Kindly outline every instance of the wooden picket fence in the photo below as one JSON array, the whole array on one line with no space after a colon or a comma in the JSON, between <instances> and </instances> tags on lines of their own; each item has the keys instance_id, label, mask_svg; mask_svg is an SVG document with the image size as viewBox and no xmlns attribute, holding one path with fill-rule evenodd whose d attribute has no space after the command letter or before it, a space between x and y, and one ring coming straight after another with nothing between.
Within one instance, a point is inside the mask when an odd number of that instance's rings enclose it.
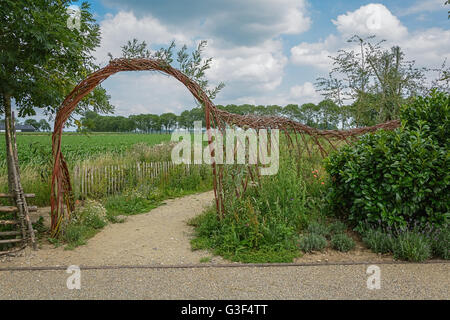
<instances>
[{"instance_id":1,"label":"wooden picket fence","mask_svg":"<svg viewBox=\"0 0 450 320\"><path fill-rule=\"evenodd\" d=\"M137 185L144 181L148 182L148 180L159 181L163 178L168 176L177 166L183 166L187 175L190 171L192 166L188 164L178 165L170 161L165 162L139 162L128 164L101 166L75 166L73 173L73 181L74 191L77 198L84 199L90 196L107 195L119 194L125 187L132 185Z\"/></svg>"}]
</instances>

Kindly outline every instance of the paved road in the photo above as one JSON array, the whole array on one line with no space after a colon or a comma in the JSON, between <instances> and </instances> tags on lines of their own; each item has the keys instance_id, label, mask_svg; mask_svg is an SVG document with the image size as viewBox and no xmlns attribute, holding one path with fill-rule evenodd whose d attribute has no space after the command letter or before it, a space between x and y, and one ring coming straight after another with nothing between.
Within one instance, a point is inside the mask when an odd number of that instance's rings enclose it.
<instances>
[{"instance_id":1,"label":"paved road","mask_svg":"<svg viewBox=\"0 0 450 320\"><path fill-rule=\"evenodd\" d=\"M0 299L449 299L450 263L437 263L435 264L380 264L381 274L381 288L372 290L367 289L367 265L335 265L313 266L212 268L193 268L171 269L167 268L131 269L127 268L102 270L81 270L81 290L68 290L66 282L69 275L64 270L28 271L0 271Z\"/></svg>"}]
</instances>

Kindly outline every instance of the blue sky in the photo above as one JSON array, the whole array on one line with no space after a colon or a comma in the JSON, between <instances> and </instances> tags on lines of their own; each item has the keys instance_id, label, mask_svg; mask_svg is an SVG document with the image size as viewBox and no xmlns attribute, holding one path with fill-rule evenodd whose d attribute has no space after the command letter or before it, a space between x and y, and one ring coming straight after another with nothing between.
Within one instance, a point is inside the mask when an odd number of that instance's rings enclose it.
<instances>
[{"instance_id":1,"label":"blue sky","mask_svg":"<svg viewBox=\"0 0 450 320\"><path fill-rule=\"evenodd\" d=\"M191 49L201 40L209 41L204 57L213 57L212 66L207 75L211 83L225 82L226 86L214 102L218 104L278 104L319 102L322 97L315 90L314 83L317 77L326 76L330 67L329 55L333 55L340 49L351 48L346 41L353 33L361 36L376 35L379 40L386 39L388 45L400 45L408 58L416 60L417 66L438 67L445 58L450 58L450 22L447 18L447 11L450 6L444 7L444 0L381 1L331 0L314 1L310 0L178 0L174 1L104 0L88 0L102 31L102 43L95 53L96 60L102 67L108 63L107 53L111 52L116 57L120 55L120 46L133 38L146 41L154 49L166 46L174 39L179 47L186 43ZM117 73L102 84L111 96L111 103L116 106L116 114L125 115L143 113L156 113L173 112L177 114L196 105L194 100L185 88L173 79L150 72Z\"/></svg>"}]
</instances>

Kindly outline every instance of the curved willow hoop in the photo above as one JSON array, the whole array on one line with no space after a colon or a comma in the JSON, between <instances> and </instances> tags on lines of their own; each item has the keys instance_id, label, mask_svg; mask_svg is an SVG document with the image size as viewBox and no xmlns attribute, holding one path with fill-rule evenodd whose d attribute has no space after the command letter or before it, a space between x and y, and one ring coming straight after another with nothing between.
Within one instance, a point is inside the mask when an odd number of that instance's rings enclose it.
<instances>
[{"instance_id":1,"label":"curved willow hoop","mask_svg":"<svg viewBox=\"0 0 450 320\"><path fill-rule=\"evenodd\" d=\"M61 141L63 128L70 115L75 109L78 103L98 85L113 74L123 71L156 71L173 77L185 85L192 94L204 108L206 126L212 161L213 183L217 210L220 217L224 214L222 186L222 180L223 166L220 166L218 171L214 159L214 150L212 146L212 136L210 128L214 128L223 132L228 124L244 128L265 129L279 129L286 133L292 132L299 135L303 139L296 144L304 144L308 149L304 135L310 136L314 144L318 146L323 157L327 153L318 138L322 138L334 148L333 141L344 141L348 142L347 138L353 138L364 133L376 131L381 128L389 130L396 128L400 123L396 120L370 127L359 128L348 130L321 130L307 126L295 121L282 117L275 116L267 117L252 115L241 115L233 114L217 108L198 84L178 70L172 67L163 61L159 60L136 58L138 59L114 59L105 67L91 74L84 80L79 83L64 100L56 115L52 140L52 150L54 161L51 190L51 229L53 235L57 234L66 209L70 215L74 208L74 200L71 185L69 171L61 150Z\"/></svg>"}]
</instances>

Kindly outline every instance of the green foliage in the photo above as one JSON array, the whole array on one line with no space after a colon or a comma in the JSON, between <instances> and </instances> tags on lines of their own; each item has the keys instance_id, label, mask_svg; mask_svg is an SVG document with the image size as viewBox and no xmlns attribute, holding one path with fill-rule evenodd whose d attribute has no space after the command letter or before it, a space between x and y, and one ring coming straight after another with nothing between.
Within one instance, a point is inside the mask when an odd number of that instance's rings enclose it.
<instances>
[{"instance_id":1,"label":"green foliage","mask_svg":"<svg viewBox=\"0 0 450 320\"><path fill-rule=\"evenodd\" d=\"M409 104L405 104L401 109L401 114L402 124L405 129L415 131L422 130L426 130L429 136L441 146L448 148L450 141L450 94L433 90L429 96L423 97L418 97Z\"/></svg>"},{"instance_id":2,"label":"green foliage","mask_svg":"<svg viewBox=\"0 0 450 320\"><path fill-rule=\"evenodd\" d=\"M214 255L220 255L227 259L248 263L281 262L292 262L292 259L299 255L298 249L292 247L285 248L274 246L273 247L265 246L262 248L250 248L246 247L247 241L239 239L239 231L237 225L229 225L227 220L225 223L218 220L215 208L211 207L202 214L190 220L188 224L195 227L195 238L191 240L191 244L192 250L212 249Z\"/></svg>"},{"instance_id":3,"label":"green foliage","mask_svg":"<svg viewBox=\"0 0 450 320\"><path fill-rule=\"evenodd\" d=\"M2 54L0 58L0 109L13 98L19 111L19 116L30 115L35 115L35 108L42 108L47 112L54 112L75 84L97 68L92 53L100 43L100 27L95 22L88 3L83 1L80 6L81 18L80 29L67 27L69 16L67 9L74 1L66 0L25 0L21 1L5 0L0 2L0 32L1 36L0 47ZM99 87L81 101L80 109L90 106L97 110L107 112L113 109L103 88Z\"/></svg>"},{"instance_id":4,"label":"green foliage","mask_svg":"<svg viewBox=\"0 0 450 320\"><path fill-rule=\"evenodd\" d=\"M62 147L65 159L72 165L82 160L91 159L106 154L111 154L116 157L133 153L147 151L146 146L153 146L165 142L170 141L170 135L162 134L116 134L112 133L94 134L87 135L75 133L65 133L62 142ZM29 165L35 165L39 167L52 161L51 156L51 134L35 134L17 133L18 156L22 168ZM0 148L0 168L6 168L6 153L5 148ZM134 159L137 161L157 161L157 159L147 157L144 159ZM133 147L138 144L141 144L138 149ZM4 135L0 133L0 138L4 139ZM157 150L151 150L156 153Z\"/></svg>"},{"instance_id":5,"label":"green foliage","mask_svg":"<svg viewBox=\"0 0 450 320\"><path fill-rule=\"evenodd\" d=\"M209 255L208 257L203 257L200 259L200 263L207 263L211 262L211 258L212 259Z\"/></svg>"},{"instance_id":6,"label":"green foliage","mask_svg":"<svg viewBox=\"0 0 450 320\"><path fill-rule=\"evenodd\" d=\"M39 122L37 120L33 119L28 119L24 121L25 126L26 125L29 125L36 129L38 131L40 127Z\"/></svg>"},{"instance_id":7,"label":"green foliage","mask_svg":"<svg viewBox=\"0 0 450 320\"><path fill-rule=\"evenodd\" d=\"M191 166L187 170L184 165L179 165L172 170L168 176L165 176L161 179L160 186L164 194L168 197L175 197L180 196L194 192L198 192L210 190L212 186L212 176L211 167L208 165Z\"/></svg>"},{"instance_id":8,"label":"green foliage","mask_svg":"<svg viewBox=\"0 0 450 320\"><path fill-rule=\"evenodd\" d=\"M444 259L448 260L450 251L450 226L447 224L441 226L429 223L425 224L421 224L417 221L402 228L398 228L384 227L380 224L377 226L365 224L362 232L362 240L373 252L380 253L394 253L394 258L409 261L423 261L432 257Z\"/></svg>"},{"instance_id":9,"label":"green foliage","mask_svg":"<svg viewBox=\"0 0 450 320\"><path fill-rule=\"evenodd\" d=\"M61 239L67 244L66 249L73 249L78 246L86 244L87 240L92 237L107 224L106 210L98 201L87 200L83 207L79 207L74 211L70 220L64 223L61 234Z\"/></svg>"},{"instance_id":10,"label":"green foliage","mask_svg":"<svg viewBox=\"0 0 450 320\"><path fill-rule=\"evenodd\" d=\"M120 215L133 215L147 212L156 207L160 204L161 200L159 199L154 199L150 200L147 196L135 191L128 192L123 193L125 194L107 197L103 202L106 209L107 213L108 220L112 222L116 222L116 217Z\"/></svg>"},{"instance_id":11,"label":"green foliage","mask_svg":"<svg viewBox=\"0 0 450 320\"><path fill-rule=\"evenodd\" d=\"M311 233L306 235L305 235L300 239L299 243L299 247L302 251L306 252L321 251L327 246L327 242L326 238L322 235L315 233Z\"/></svg>"},{"instance_id":12,"label":"green foliage","mask_svg":"<svg viewBox=\"0 0 450 320\"><path fill-rule=\"evenodd\" d=\"M212 181L211 171L209 166L199 166L191 167L189 171L182 165L176 167L166 175L147 181L142 181L137 184L130 185L119 194L106 197L103 202L107 212L108 219L112 222L117 222L116 216L121 215L133 215L147 212L160 205L163 200L170 198L182 196L198 192L206 191L211 189Z\"/></svg>"},{"instance_id":13,"label":"green foliage","mask_svg":"<svg viewBox=\"0 0 450 320\"><path fill-rule=\"evenodd\" d=\"M36 197L28 200L29 205L45 206L49 206L50 192L50 180L46 178L47 174L41 167L33 167L29 166L22 169L21 172L21 180L23 189L30 193L34 193ZM9 193L8 187L6 170L0 170L0 192L5 193ZM5 199L0 199L0 204L9 205Z\"/></svg>"},{"instance_id":14,"label":"green foliage","mask_svg":"<svg viewBox=\"0 0 450 320\"><path fill-rule=\"evenodd\" d=\"M448 1L445 1L444 5L450 5L450 0L446 0ZM450 9L448 12L448 19L450 19Z\"/></svg>"},{"instance_id":15,"label":"green foliage","mask_svg":"<svg viewBox=\"0 0 450 320\"><path fill-rule=\"evenodd\" d=\"M38 124L39 124L39 130L44 132L48 132L51 131L51 127L49 123L44 119L41 119Z\"/></svg>"},{"instance_id":16,"label":"green foliage","mask_svg":"<svg viewBox=\"0 0 450 320\"><path fill-rule=\"evenodd\" d=\"M393 243L394 239L391 234L387 233L380 229L374 229L370 228L363 232L362 239L365 245L367 245L373 252L378 253L386 254L387 253L392 252Z\"/></svg>"},{"instance_id":17,"label":"green foliage","mask_svg":"<svg viewBox=\"0 0 450 320\"><path fill-rule=\"evenodd\" d=\"M127 117L121 116L104 116L92 111L85 111L79 122L81 124L78 130L81 132L132 132L136 131L148 133L172 130L177 127L181 128L192 129L195 121L201 121L205 127L205 117L204 110L200 107L196 107L189 110L184 110L179 116L172 113L165 113L160 115L148 114L131 115ZM284 116L297 121L304 123L309 126L322 129L337 129L339 122L341 110L335 103L330 100L323 100L319 104L307 103L301 106L290 104L283 107L277 105L257 106L248 104L238 105L231 104L227 105L217 105L217 107L232 113L244 115L251 114L263 116Z\"/></svg>"},{"instance_id":18,"label":"green foliage","mask_svg":"<svg viewBox=\"0 0 450 320\"><path fill-rule=\"evenodd\" d=\"M122 57L129 59L136 58L151 58L159 61L163 66L170 65L180 70L181 72L199 85L209 97L210 99L214 99L221 89L225 86L222 82L213 88L208 88L209 81L206 77L205 71L209 69L211 64L212 58L203 58L202 54L207 44L206 40L200 41L196 49L192 51L191 55L187 54L188 49L185 44L177 53L176 63L173 58L174 53L173 52L176 46L174 41L166 48L162 48L154 52L148 49L146 41L140 42L135 38L123 46L122 47ZM108 53L110 59L113 59L112 53Z\"/></svg>"},{"instance_id":19,"label":"green foliage","mask_svg":"<svg viewBox=\"0 0 450 320\"><path fill-rule=\"evenodd\" d=\"M441 75L447 73L444 63L441 69L417 68L414 61L408 60L400 47L396 46L386 49L382 44L384 40L374 42L375 35L364 38L354 34L348 41L355 44L351 50L339 50L337 54L331 57L334 67L330 72L328 77L321 77L317 79L316 85L325 98L332 100L340 107L338 111L331 113L337 115L344 126L349 122L357 126L367 126L394 119L398 119L401 105L412 98L434 88L444 91L448 90L448 81ZM429 87L425 85L425 72L436 71L440 74ZM353 100L352 105L344 105L347 100Z\"/></svg>"},{"instance_id":20,"label":"green foliage","mask_svg":"<svg viewBox=\"0 0 450 320\"><path fill-rule=\"evenodd\" d=\"M166 131L168 131L173 128L174 128L177 122L177 116L173 113L164 113L159 116L160 121L161 125L165 128Z\"/></svg>"},{"instance_id":21,"label":"green foliage","mask_svg":"<svg viewBox=\"0 0 450 320\"><path fill-rule=\"evenodd\" d=\"M331 237L331 247L335 249L342 252L347 252L351 250L355 247L355 243L354 240L347 235L342 233L338 233L340 234L336 234Z\"/></svg>"},{"instance_id":22,"label":"green foliage","mask_svg":"<svg viewBox=\"0 0 450 320\"><path fill-rule=\"evenodd\" d=\"M312 221L312 222L308 224L307 231L311 234L319 235L320 236L327 237L329 234L329 227L326 225L322 223L316 221Z\"/></svg>"},{"instance_id":23,"label":"green foliage","mask_svg":"<svg viewBox=\"0 0 450 320\"><path fill-rule=\"evenodd\" d=\"M81 164L90 167L104 167L113 165L128 166L134 165L138 162L151 162L168 161L170 157L171 146L166 143L161 145L161 142L170 140L170 135L150 134L146 135L138 134L93 134L89 136L73 133L67 133L63 139L62 146L66 159L68 159L72 178L74 177L74 167ZM52 162L51 149L51 136L47 134L32 134L19 133L17 137L21 176L21 180L23 187L27 192L36 194L36 198L30 200L30 205L49 206L50 195ZM211 175L210 171L203 172L206 168L198 168L189 175L185 177L178 189L173 191L174 195L192 191L192 185L198 182L197 191L205 190L206 187L210 188ZM8 192L7 174L5 157L1 157L5 154L5 149L0 148L0 192ZM92 187L92 195L98 198L103 198L106 194L107 179L99 179ZM131 174L127 176L127 188L135 186L137 180ZM169 175L168 180L173 178ZM177 175L182 174L177 171Z\"/></svg>"},{"instance_id":24,"label":"green foliage","mask_svg":"<svg viewBox=\"0 0 450 320\"><path fill-rule=\"evenodd\" d=\"M14 218L13 214L11 213L1 213L0 211L0 220L10 220ZM0 242L0 251L6 251L15 246L11 243L6 243L2 244ZM0 232L7 231L15 231L15 230L14 226L10 225L0 225ZM10 205L9 202L8 205Z\"/></svg>"},{"instance_id":25,"label":"green foliage","mask_svg":"<svg viewBox=\"0 0 450 320\"><path fill-rule=\"evenodd\" d=\"M432 254L432 249L429 240L427 236L414 230L407 230L407 231L400 233L393 243L393 249L394 258L408 261L419 262L426 260L430 258Z\"/></svg>"},{"instance_id":26,"label":"green foliage","mask_svg":"<svg viewBox=\"0 0 450 320\"><path fill-rule=\"evenodd\" d=\"M32 224L34 230L36 230L38 235L42 235L41 234L48 231L48 229L44 224L44 219L41 215L36 222Z\"/></svg>"},{"instance_id":27,"label":"green foliage","mask_svg":"<svg viewBox=\"0 0 450 320\"><path fill-rule=\"evenodd\" d=\"M447 260L450 260L450 226L446 225L445 227L439 228L435 230L431 233L431 245L434 256Z\"/></svg>"},{"instance_id":28,"label":"green foliage","mask_svg":"<svg viewBox=\"0 0 450 320\"><path fill-rule=\"evenodd\" d=\"M348 228L346 224L340 221L335 221L328 226L328 231L330 235L340 234L341 233L345 233L345 232L347 229Z\"/></svg>"},{"instance_id":29,"label":"green foliage","mask_svg":"<svg viewBox=\"0 0 450 320\"><path fill-rule=\"evenodd\" d=\"M193 250L205 249L211 247L214 242L214 238L210 237L213 233L217 233L222 227L216 213L215 209L212 205L200 215L193 218L188 221L188 225L195 227L195 233L197 237L192 239L191 243Z\"/></svg>"},{"instance_id":30,"label":"green foliage","mask_svg":"<svg viewBox=\"0 0 450 320\"><path fill-rule=\"evenodd\" d=\"M305 178L302 174L312 172L312 166L318 164L307 161L298 162L291 158L282 156L280 160L280 167L278 173L272 176L263 176L257 185L251 185L245 194L239 198L226 187L222 190L231 194L225 194L225 205L228 213L219 221L214 207L189 222L195 227L195 237L191 242L193 249L212 249L214 253L234 261L251 262L290 262L295 257L299 255L299 231L309 226L316 226L312 221L318 220L317 209L312 206L319 202L311 201L316 195L307 191L306 184L310 179L308 173ZM246 168L242 166L228 166L226 175L224 173L225 186L236 183L234 177L245 175ZM323 187L314 177L311 182ZM322 194L316 190L318 195Z\"/></svg>"},{"instance_id":31,"label":"green foliage","mask_svg":"<svg viewBox=\"0 0 450 320\"><path fill-rule=\"evenodd\" d=\"M405 226L411 221L419 221L423 224L428 223L444 224L448 216L450 200L449 195L450 164L448 154L448 146L442 146L441 142L448 127L448 95L435 93L414 103L413 107L405 109L405 127L392 131L379 131L373 134L364 135L354 146L345 146L325 160L325 167L331 177L331 186L328 200L335 215L347 217L352 223L360 225L366 221L372 224L380 222L384 225L400 227ZM441 116L442 125L434 118L429 119L432 123L425 122L426 116L416 110L423 102L426 110L439 109L432 114L438 115L445 110L446 116ZM411 119L416 116L420 118L416 122Z\"/></svg>"},{"instance_id":32,"label":"green foliage","mask_svg":"<svg viewBox=\"0 0 450 320\"><path fill-rule=\"evenodd\" d=\"M56 238L52 238L50 237L47 239L49 243L53 244L56 247L54 248L59 247L61 246L61 242L60 239Z\"/></svg>"},{"instance_id":33,"label":"green foliage","mask_svg":"<svg viewBox=\"0 0 450 320\"><path fill-rule=\"evenodd\" d=\"M81 225L70 224L68 225L67 225L64 231L63 240L68 244L66 248L70 250L71 249L73 249L78 246L85 245L86 243L86 237L92 230L89 228L85 226Z\"/></svg>"},{"instance_id":34,"label":"green foliage","mask_svg":"<svg viewBox=\"0 0 450 320\"><path fill-rule=\"evenodd\" d=\"M95 229L100 229L104 227L107 223L106 214L106 209L99 202L91 200L87 200L82 208L79 209L74 212L74 217L72 218L72 222L78 224L84 225L88 227L91 227Z\"/></svg>"}]
</instances>

